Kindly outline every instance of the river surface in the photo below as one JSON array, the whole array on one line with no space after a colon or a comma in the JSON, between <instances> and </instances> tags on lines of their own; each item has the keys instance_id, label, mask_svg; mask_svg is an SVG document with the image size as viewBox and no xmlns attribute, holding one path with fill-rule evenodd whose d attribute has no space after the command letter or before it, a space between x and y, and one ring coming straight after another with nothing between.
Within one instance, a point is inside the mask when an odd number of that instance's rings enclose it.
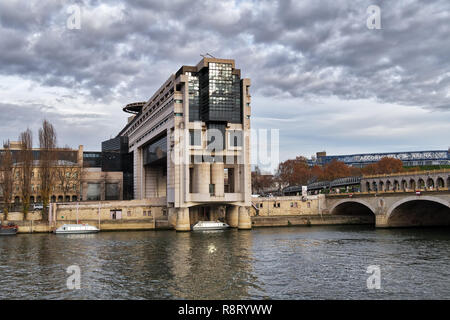
<instances>
[{"instance_id":1,"label":"river surface","mask_svg":"<svg viewBox=\"0 0 450 320\"><path fill-rule=\"evenodd\" d=\"M110 232L87 235L22 234L16 236L0 237L0 299L450 299L450 229L378 229L360 226L330 226L320 227L261 228L250 231L233 230L203 233L198 232L180 233L169 231ZM67 280L70 275L66 269L72 265L79 266L81 275L80 289L68 289ZM380 289L368 289L367 280L371 275L367 271L368 266L378 266L380 271Z\"/></svg>"}]
</instances>

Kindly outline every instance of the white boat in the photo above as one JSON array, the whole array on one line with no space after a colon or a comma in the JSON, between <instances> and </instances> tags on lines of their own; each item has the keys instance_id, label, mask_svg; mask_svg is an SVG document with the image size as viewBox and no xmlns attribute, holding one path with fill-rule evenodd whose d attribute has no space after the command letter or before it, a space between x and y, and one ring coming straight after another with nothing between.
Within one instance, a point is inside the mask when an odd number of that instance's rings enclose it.
<instances>
[{"instance_id":1,"label":"white boat","mask_svg":"<svg viewBox=\"0 0 450 320\"><path fill-rule=\"evenodd\" d=\"M199 222L195 224L192 228L192 230L197 231L217 230L222 230L226 229L230 227L229 225L223 222L217 221L199 221Z\"/></svg>"},{"instance_id":2,"label":"white boat","mask_svg":"<svg viewBox=\"0 0 450 320\"><path fill-rule=\"evenodd\" d=\"M53 231L57 234L76 234L95 233L101 231L96 227L86 224L65 224Z\"/></svg>"}]
</instances>

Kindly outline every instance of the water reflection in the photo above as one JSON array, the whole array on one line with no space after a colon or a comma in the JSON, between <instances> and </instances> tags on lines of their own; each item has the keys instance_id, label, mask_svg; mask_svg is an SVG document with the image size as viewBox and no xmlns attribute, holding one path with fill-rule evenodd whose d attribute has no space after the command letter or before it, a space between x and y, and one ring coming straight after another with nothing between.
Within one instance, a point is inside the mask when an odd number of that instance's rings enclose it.
<instances>
[{"instance_id":1,"label":"water reflection","mask_svg":"<svg viewBox=\"0 0 450 320\"><path fill-rule=\"evenodd\" d=\"M178 233L171 231L125 232L103 232L96 234L70 235L58 236L51 234L26 234L0 238L0 299L7 299L249 299L337 299L373 298L378 299L426 299L431 298L450 299L450 265L450 229L375 229L367 227L335 227L291 228L267 228L244 231L231 230L216 232ZM366 290L366 268L370 265L380 265L382 274L382 289L375 292ZM81 269L81 290L69 290L66 286L67 275L66 270L69 265L78 265Z\"/></svg>"},{"instance_id":2,"label":"water reflection","mask_svg":"<svg viewBox=\"0 0 450 320\"><path fill-rule=\"evenodd\" d=\"M248 286L252 284L255 277L252 276L252 238L250 232L239 232L235 229L219 232L201 232L176 234L176 239L171 244L172 253L170 257L168 267L172 271L174 278L167 290L174 296L189 299L221 299L244 298L248 297Z\"/></svg>"}]
</instances>

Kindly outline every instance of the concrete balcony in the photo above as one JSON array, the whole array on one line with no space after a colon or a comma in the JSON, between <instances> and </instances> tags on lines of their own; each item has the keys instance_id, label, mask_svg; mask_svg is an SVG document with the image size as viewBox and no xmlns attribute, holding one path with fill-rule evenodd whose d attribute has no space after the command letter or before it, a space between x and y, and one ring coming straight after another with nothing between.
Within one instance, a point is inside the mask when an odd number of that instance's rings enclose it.
<instances>
[{"instance_id":1,"label":"concrete balcony","mask_svg":"<svg viewBox=\"0 0 450 320\"><path fill-rule=\"evenodd\" d=\"M215 202L219 203L228 202L235 202L244 201L244 195L240 193L225 193L224 196L216 196L208 194L198 193L189 193L187 196L187 201L196 202Z\"/></svg>"}]
</instances>

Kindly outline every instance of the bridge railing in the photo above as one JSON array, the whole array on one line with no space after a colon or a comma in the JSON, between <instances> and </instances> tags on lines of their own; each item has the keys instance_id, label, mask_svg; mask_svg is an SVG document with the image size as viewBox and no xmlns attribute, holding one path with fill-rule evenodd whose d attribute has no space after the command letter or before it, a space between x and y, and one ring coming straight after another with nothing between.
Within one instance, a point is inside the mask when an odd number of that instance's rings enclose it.
<instances>
[{"instance_id":1,"label":"bridge railing","mask_svg":"<svg viewBox=\"0 0 450 320\"><path fill-rule=\"evenodd\" d=\"M355 194L356 195L364 195L385 194L406 193L427 192L437 192L450 191L450 187L439 187L437 188L430 189L430 188L405 189L390 190L378 191L373 191L355 192L351 192L329 193L325 195L327 196L334 196L351 195Z\"/></svg>"},{"instance_id":2,"label":"bridge railing","mask_svg":"<svg viewBox=\"0 0 450 320\"><path fill-rule=\"evenodd\" d=\"M429 174L450 173L450 169L436 169L432 170L412 171L399 172L397 173L384 174L368 175L363 175L362 178L365 179L379 178L384 177L403 176L418 175Z\"/></svg>"}]
</instances>

